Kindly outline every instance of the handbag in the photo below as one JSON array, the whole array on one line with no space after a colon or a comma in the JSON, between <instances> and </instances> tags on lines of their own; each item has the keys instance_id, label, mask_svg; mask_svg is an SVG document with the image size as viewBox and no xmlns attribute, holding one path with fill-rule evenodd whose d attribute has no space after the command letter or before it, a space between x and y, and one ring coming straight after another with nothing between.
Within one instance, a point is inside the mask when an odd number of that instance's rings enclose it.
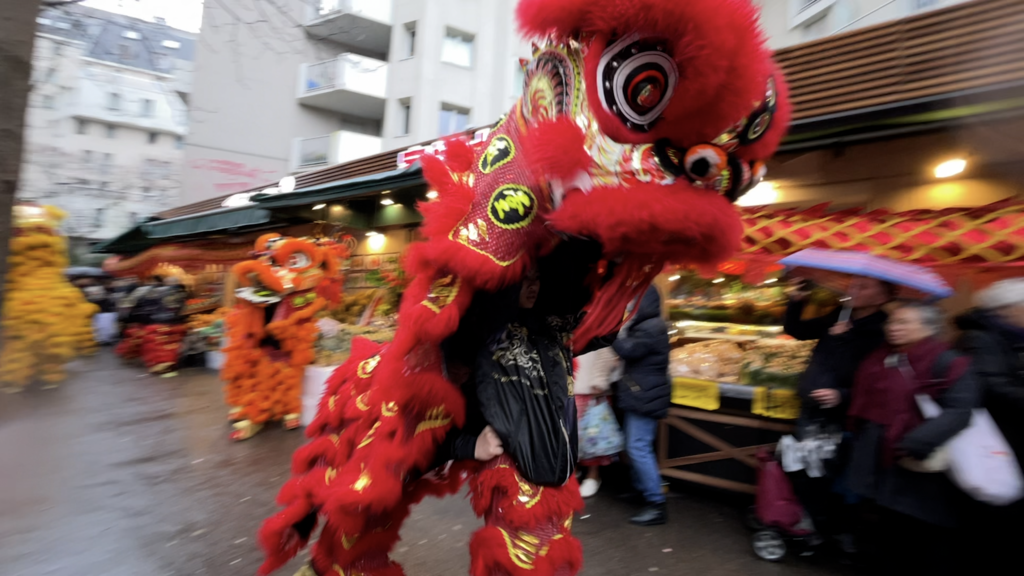
<instances>
[{"instance_id":1,"label":"handbag","mask_svg":"<svg viewBox=\"0 0 1024 576\"><path fill-rule=\"evenodd\" d=\"M996 506L1008 505L1024 497L1024 477L1014 452L987 410L983 408L975 408L969 425L936 451L940 453L937 458L945 458L947 462L946 473L957 486L973 499ZM928 395L917 395L915 399L924 418L933 418L942 413L942 408Z\"/></svg>"},{"instance_id":2,"label":"handbag","mask_svg":"<svg viewBox=\"0 0 1024 576\"><path fill-rule=\"evenodd\" d=\"M586 460L613 455L623 451L625 444L624 436L619 426L607 397L598 397L589 401L587 408L579 423L579 460Z\"/></svg>"}]
</instances>

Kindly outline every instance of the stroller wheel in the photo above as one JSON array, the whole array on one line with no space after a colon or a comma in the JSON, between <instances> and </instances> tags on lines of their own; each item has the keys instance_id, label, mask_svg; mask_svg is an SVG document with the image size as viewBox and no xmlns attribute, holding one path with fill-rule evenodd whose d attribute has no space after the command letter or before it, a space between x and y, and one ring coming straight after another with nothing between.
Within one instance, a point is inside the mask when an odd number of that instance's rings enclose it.
<instances>
[{"instance_id":1,"label":"stroller wheel","mask_svg":"<svg viewBox=\"0 0 1024 576\"><path fill-rule=\"evenodd\" d=\"M753 531L765 530L765 526L757 514L756 506L750 506L746 511L744 517L744 523L747 528Z\"/></svg>"},{"instance_id":2,"label":"stroller wheel","mask_svg":"<svg viewBox=\"0 0 1024 576\"><path fill-rule=\"evenodd\" d=\"M787 547L784 539L780 533L771 529L757 531L752 538L752 546L755 553L758 557L766 561L777 562L781 561L785 556L787 551Z\"/></svg>"}]
</instances>

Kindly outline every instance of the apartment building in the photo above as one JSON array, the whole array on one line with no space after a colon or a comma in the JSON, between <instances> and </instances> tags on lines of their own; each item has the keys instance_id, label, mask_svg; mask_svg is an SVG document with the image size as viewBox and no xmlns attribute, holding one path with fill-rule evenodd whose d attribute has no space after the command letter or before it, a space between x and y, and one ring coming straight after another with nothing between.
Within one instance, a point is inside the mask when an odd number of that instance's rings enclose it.
<instances>
[{"instance_id":1,"label":"apartment building","mask_svg":"<svg viewBox=\"0 0 1024 576\"><path fill-rule=\"evenodd\" d=\"M820 39L835 34L894 20L922 12L957 4L967 0L753 0L761 5L761 21L771 48L776 49Z\"/></svg>"},{"instance_id":2,"label":"apartment building","mask_svg":"<svg viewBox=\"0 0 1024 576\"><path fill-rule=\"evenodd\" d=\"M149 215L178 204L184 143L187 132L187 98L190 91L194 35L157 23L147 22L85 7L73 6L59 10L51 9L40 12L33 56L32 86L26 113L25 144L18 199L60 206L69 213L64 232L75 239L98 240L111 238Z\"/></svg>"},{"instance_id":3,"label":"apartment building","mask_svg":"<svg viewBox=\"0 0 1024 576\"><path fill-rule=\"evenodd\" d=\"M285 175L345 162L386 150L405 147L496 121L521 92L522 77L518 59L529 56L529 46L519 39L513 24L513 0L278 0L271 5L242 0L205 2L202 35L198 45L185 168L182 204L252 188Z\"/></svg>"}]
</instances>

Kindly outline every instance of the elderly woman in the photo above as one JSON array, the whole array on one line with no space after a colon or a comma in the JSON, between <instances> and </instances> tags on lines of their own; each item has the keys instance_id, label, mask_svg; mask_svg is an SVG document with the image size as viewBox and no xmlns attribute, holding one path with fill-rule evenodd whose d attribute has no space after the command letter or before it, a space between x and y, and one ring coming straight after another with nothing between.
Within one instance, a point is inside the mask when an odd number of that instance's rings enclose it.
<instances>
[{"instance_id":1,"label":"elderly woman","mask_svg":"<svg viewBox=\"0 0 1024 576\"><path fill-rule=\"evenodd\" d=\"M848 425L853 435L848 473L850 488L875 507L881 520L875 530L881 555L879 570L900 573L945 574L956 563L951 554L951 530L956 524L955 504L959 494L944 474L923 472L923 463L941 446L968 425L972 410L979 402L976 383L969 369L969 359L957 356L939 337L944 322L942 313L936 307L918 302L906 302L897 306L890 314L886 324L886 344L868 356L858 371L851 393ZM935 399L944 410L941 416L925 421L914 397L925 394Z\"/></svg>"},{"instance_id":2,"label":"elderly woman","mask_svg":"<svg viewBox=\"0 0 1024 576\"><path fill-rule=\"evenodd\" d=\"M977 308L957 318L957 325L963 333L957 345L972 358L973 370L977 376L984 403L1013 449L1019 462L1024 461L1024 277L997 282L976 295ZM1000 567L1009 566L1010 556L1018 554L1018 546L1024 539L1024 525L1020 520L1024 515L1024 500L1006 507L994 508L978 504L973 507L972 532L976 538L975 549L980 551L979 560L990 562L991 573L997 573Z\"/></svg>"}]
</instances>

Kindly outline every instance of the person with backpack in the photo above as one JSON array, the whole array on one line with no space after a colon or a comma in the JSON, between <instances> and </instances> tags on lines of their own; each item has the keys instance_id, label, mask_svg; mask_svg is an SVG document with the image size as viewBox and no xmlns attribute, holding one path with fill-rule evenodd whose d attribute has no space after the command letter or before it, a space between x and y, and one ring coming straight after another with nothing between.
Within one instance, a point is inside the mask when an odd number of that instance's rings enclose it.
<instances>
[{"instance_id":1,"label":"person with backpack","mask_svg":"<svg viewBox=\"0 0 1024 576\"><path fill-rule=\"evenodd\" d=\"M635 488L641 492L646 503L645 507L629 521L634 524L648 526L664 524L667 520L666 498L663 492L660 471L654 449L654 443L659 420L665 417L671 401L671 386L668 375L670 346L667 325L662 317L661 298L656 288L651 285L640 300L635 313L620 332L612 347L625 363L623 377L616 384L616 402L624 416L626 451L631 461Z\"/></svg>"},{"instance_id":2,"label":"person with backpack","mask_svg":"<svg viewBox=\"0 0 1024 576\"><path fill-rule=\"evenodd\" d=\"M955 573L957 559L952 530L957 524L957 504L962 496L936 463L930 460L940 447L969 425L973 408L979 405L979 389L970 367L970 359L956 354L940 337L944 324L943 314L936 306L910 300L898 304L886 322L886 344L868 356L857 372L850 395L848 427L852 434L847 471L849 488L861 497L872 510L877 521L873 534L877 540L881 572L894 574L921 573L929 575ZM926 420L918 407L918 395L925 395L935 400L944 410L938 417Z\"/></svg>"}]
</instances>

